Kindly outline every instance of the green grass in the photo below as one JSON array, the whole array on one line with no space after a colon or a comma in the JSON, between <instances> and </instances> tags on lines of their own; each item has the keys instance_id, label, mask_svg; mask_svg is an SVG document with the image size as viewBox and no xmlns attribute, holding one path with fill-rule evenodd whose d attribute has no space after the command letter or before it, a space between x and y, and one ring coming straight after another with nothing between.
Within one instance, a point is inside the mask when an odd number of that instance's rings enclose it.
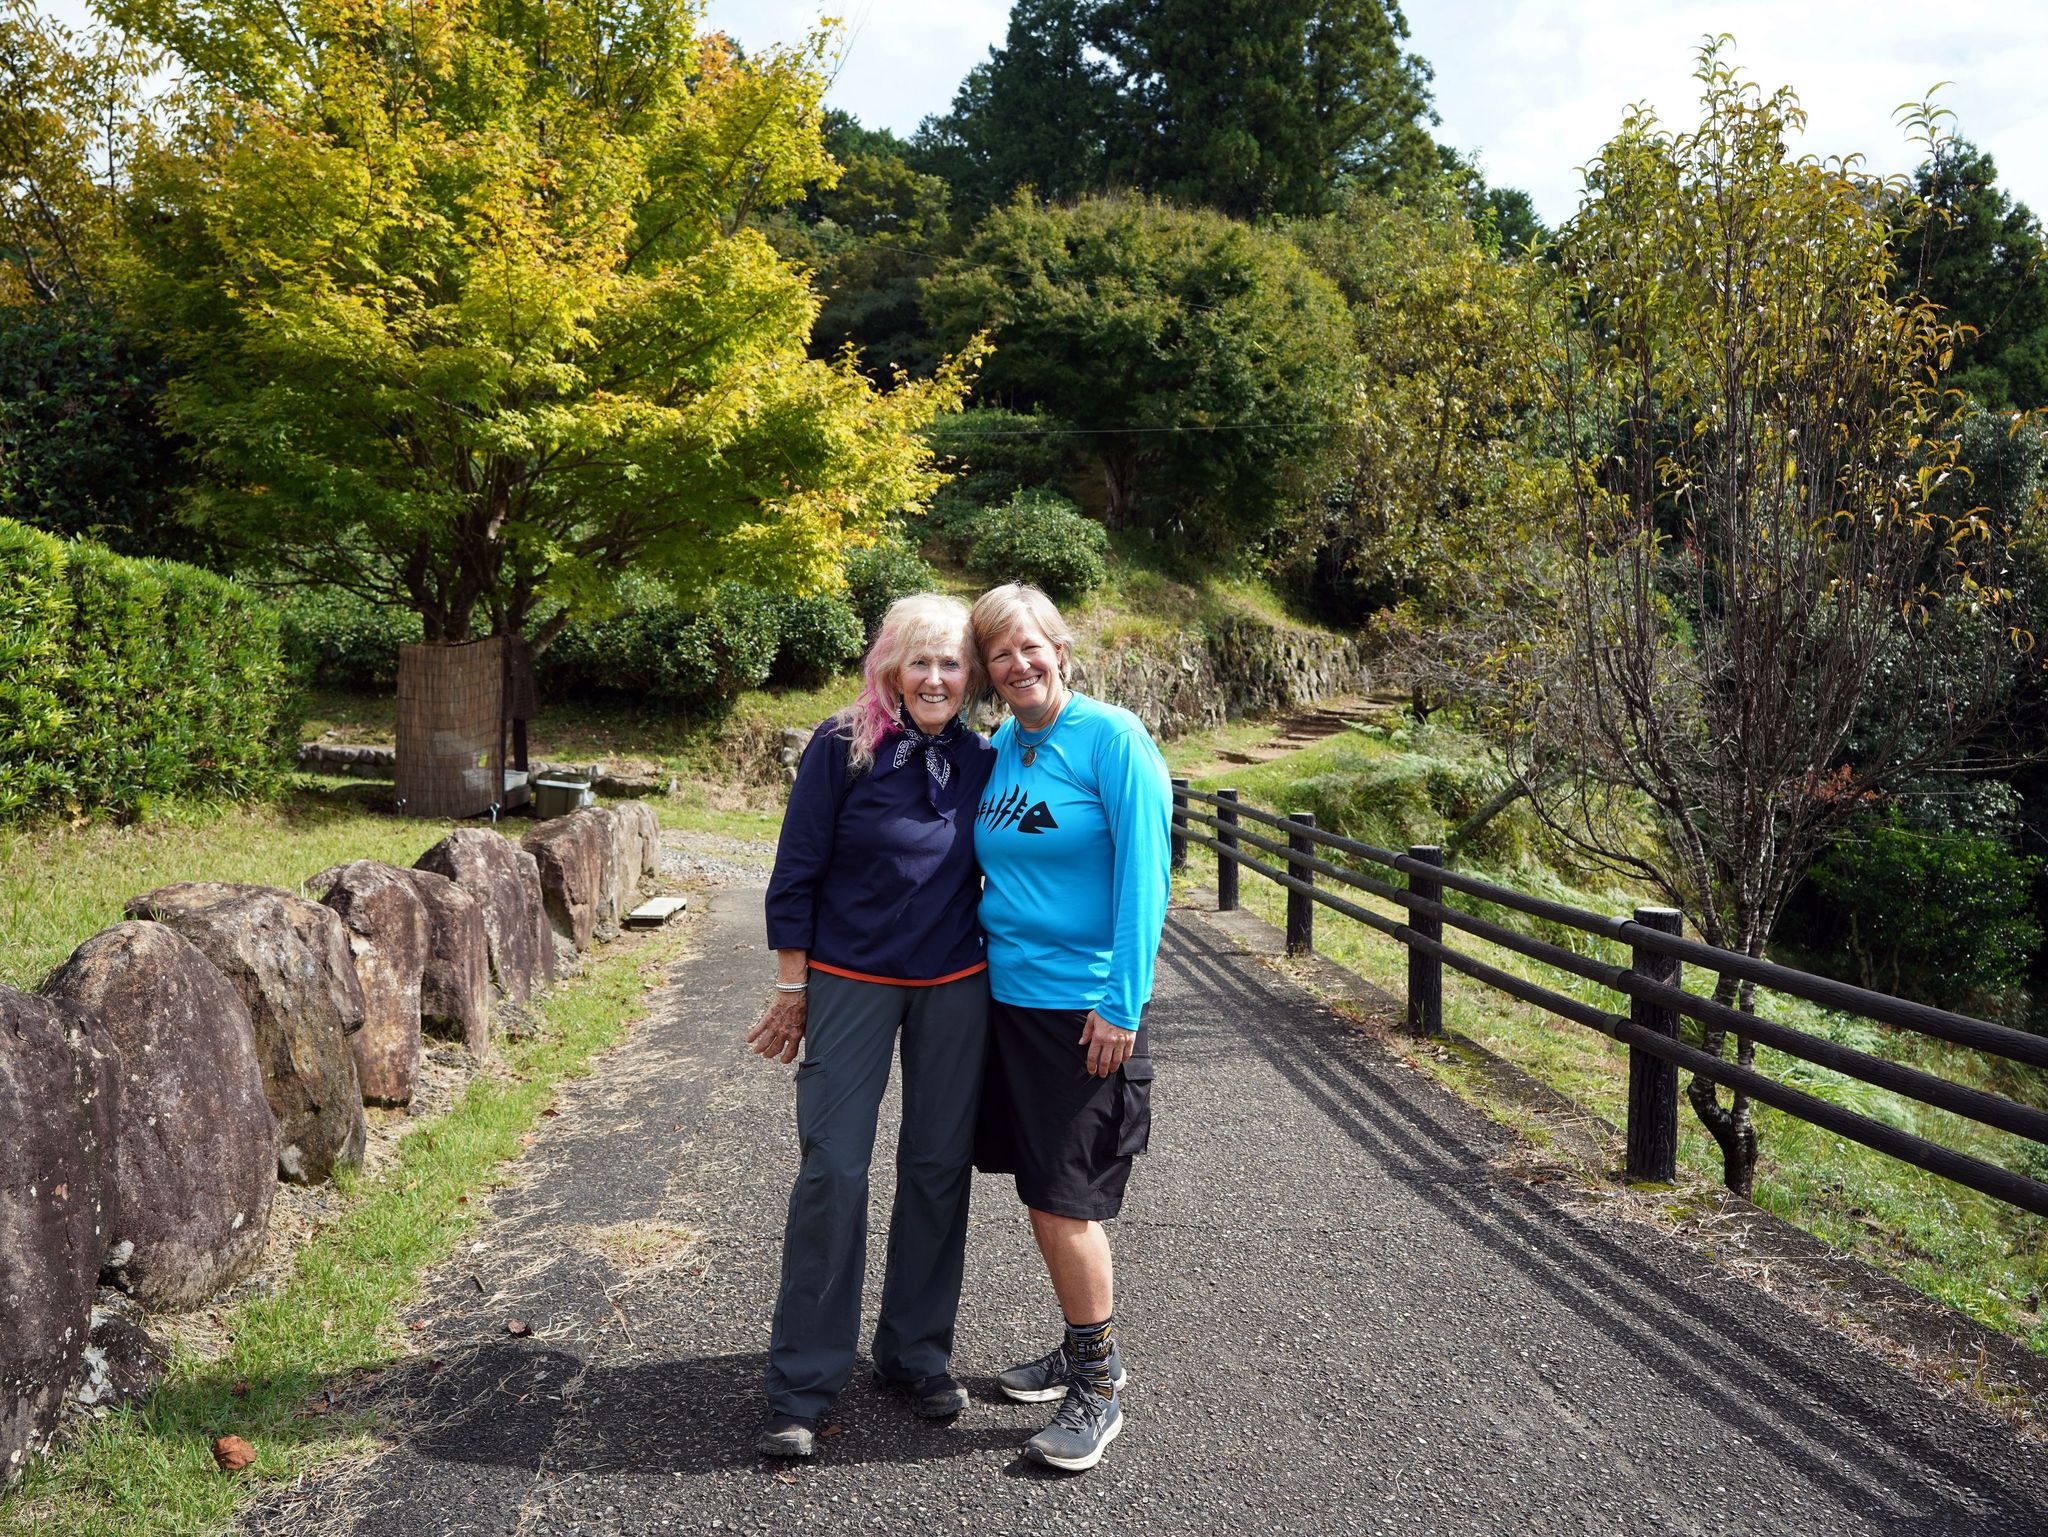
<instances>
[{"instance_id":1,"label":"green grass","mask_svg":"<svg viewBox=\"0 0 2048 1537\"><path fill-rule=\"evenodd\" d=\"M331 865L365 857L409 866L454 824L402 818L374 811L346 790L300 788L272 805L181 807L152 822L130 826L90 823L75 827L0 827L0 984L31 990L85 938L119 919L128 898L175 881L239 881L294 889L308 876Z\"/></svg>"},{"instance_id":2,"label":"green grass","mask_svg":"<svg viewBox=\"0 0 2048 1537\"><path fill-rule=\"evenodd\" d=\"M326 1458L367 1449L372 1426L358 1414L301 1417L304 1406L330 1383L387 1366L405 1353L399 1308L415 1292L423 1268L446 1256L475 1225L478 1206L464 1202L521 1150L523 1138L565 1080L584 1075L593 1056L619 1039L641 1002L647 976L681 946L686 930L673 930L601 953L581 976L556 990L539 1006L540 1033L506 1047L501 1067L473 1081L447 1115L412 1129L381 1177L343 1182L344 1213L299 1252L289 1279L274 1295L250 1299L225 1316L228 1349L216 1360L181 1353L164 1385L142 1407L109 1418L30 1469L21 1486L0 1505L0 1531L86 1537L219 1533L262 1485L291 1480ZM235 1478L217 1471L210 1452L215 1438L238 1434L256 1448L256 1463Z\"/></svg>"},{"instance_id":3,"label":"green grass","mask_svg":"<svg viewBox=\"0 0 2048 1537\"><path fill-rule=\"evenodd\" d=\"M2048 1292L2048 1223L1779 1112L1756 1110L1761 1152L1755 1191L1757 1204L2047 1355L2048 1329L2040 1299ZM1197 781L1198 789L1234 785L1247 801L1272 810L1335 808L1321 823L1385 848L1440 841L1457 816L1476 750L1448 729L1350 733L1271 764L1241 767ZM1445 971L1445 1023L1618 1127L1626 1117L1627 1052L1612 1040ZM1769 1076L1986 1161L2041 1174L2041 1150L2020 1139L1762 1048L1757 1063ZM1466 872L1601 913L1626 914L1649 897L1600 872L1570 869L1529 824L1510 821L1488 835L1494 861L1472 856L1459 863ZM2012 1093L2008 1069L1965 1052L1795 1000L1765 995L1763 1012L1788 1026L2000 1092ZM1325 909L1316 918L1317 950L1399 997L1406 991L1406 952L1397 943ZM1597 986L1460 934L1457 949L1608 1011L1623 1012L1625 1001ZM1720 1152L1689 1107L1682 1103L1679 1160L1684 1181L1719 1184ZM1454 897L1456 904L1542 938L1625 964L1620 947ZM1485 1100L1484 1080L1453 1052L1417 1051L1415 1060L1466 1097ZM1277 924L1284 920L1285 891L1247 870L1241 877L1242 905ZM1214 892L1214 858L1192 847L1184 890ZM1349 892L1362 905L1397 917L1394 905ZM1704 993L1713 978L1693 972L1685 984Z\"/></svg>"}]
</instances>

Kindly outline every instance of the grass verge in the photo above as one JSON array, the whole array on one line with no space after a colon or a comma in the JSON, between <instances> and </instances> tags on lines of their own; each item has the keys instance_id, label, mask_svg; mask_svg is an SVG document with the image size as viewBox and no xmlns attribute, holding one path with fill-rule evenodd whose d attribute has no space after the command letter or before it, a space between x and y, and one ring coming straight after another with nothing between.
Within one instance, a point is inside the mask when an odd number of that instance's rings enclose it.
<instances>
[{"instance_id":1,"label":"grass verge","mask_svg":"<svg viewBox=\"0 0 2048 1537\"><path fill-rule=\"evenodd\" d=\"M1755 1204L2048 1356L2048 1223L1773 1109L1756 1108L1760 1161L1754 1193ZM1199 789L1235 785L1246 801L1270 810L1329 809L1321 824L1386 848L1441 841L1457 815L1432 806L1470 779L1470 749L1448 731L1397 735L1351 733L1269 764L1240 767L1196 782ZM1445 969L1445 1024L1617 1127L1626 1119L1627 1051L1620 1044ZM2023 1140L1761 1047L1756 1065L1770 1076L1881 1121L1995 1163L2035 1172L2040 1150ZM2012 1093L1998 1066L1971 1053L1792 999L1770 996L1759 1010L1792 1028L1999 1092ZM1624 913L1650 898L1606 877L1545 863L1529 828L1506 826L1494 834L1495 859L1467 858L1465 871L1595 912ZM1395 942L1325 910L1316 915L1316 950L1397 997L1406 993L1406 950ZM1611 1011L1625 1012L1626 1001L1593 984L1460 934L1456 947L1488 963ZM1483 1078L1451 1050L1412 1049L1415 1063L1504 1122L1526 1131L1514 1108L1491 1103ZM1719 1150L1688 1105L1680 1103L1680 1181L1715 1186L1722 1176ZM1613 963L1627 963L1621 948L1454 896L1454 905ZM1284 921L1285 891L1249 871L1241 876L1241 904L1276 925ZM1192 847L1182 890L1214 892L1214 857ZM1712 975L1688 970L1684 985L1705 993ZM1361 905L1395 916L1393 905L1349 891Z\"/></svg>"},{"instance_id":2,"label":"grass verge","mask_svg":"<svg viewBox=\"0 0 2048 1537\"><path fill-rule=\"evenodd\" d=\"M86 937L121 919L123 904L133 896L174 881L237 881L296 890L303 879L330 865L365 858L409 866L456 824L390 816L368 809L342 789L297 789L277 802L255 806L203 805L173 808L153 821L125 826L88 822L76 826L0 827L0 984L30 991Z\"/></svg>"},{"instance_id":3,"label":"grass verge","mask_svg":"<svg viewBox=\"0 0 2048 1537\"><path fill-rule=\"evenodd\" d=\"M321 1460L368 1447L371 1428L359 1415L306 1416L302 1411L334 1379L384 1366L404 1353L398 1307L416 1291L423 1269L448 1255L477 1220L467 1198L521 1151L525 1137L564 1080L587 1075L592 1057L621 1038L657 969L675 957L689 931L676 929L614 946L538 1006L539 1033L506 1047L501 1065L471 1082L448 1114L411 1130L381 1177L343 1183L344 1214L301 1249L287 1282L273 1295L246 1300L223 1318L230 1343L216 1360L179 1355L163 1385L144 1405L96 1424L35 1466L0 1508L0 1532L67 1537L194 1537L226 1531L238 1507L269 1483L294 1479ZM239 1475L222 1474L213 1464L212 1443L225 1434L250 1441L257 1460Z\"/></svg>"}]
</instances>

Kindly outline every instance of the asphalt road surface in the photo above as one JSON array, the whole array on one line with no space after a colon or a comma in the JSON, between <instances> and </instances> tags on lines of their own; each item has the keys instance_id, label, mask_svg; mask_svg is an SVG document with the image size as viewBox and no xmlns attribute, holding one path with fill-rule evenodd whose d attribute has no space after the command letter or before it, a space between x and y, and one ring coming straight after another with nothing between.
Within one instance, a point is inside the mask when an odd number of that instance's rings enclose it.
<instances>
[{"instance_id":1,"label":"asphalt road surface","mask_svg":"<svg viewBox=\"0 0 2048 1537\"><path fill-rule=\"evenodd\" d=\"M1115 1226L1119 1333L1130 1374L1124 1432L1093 1473L1058 1475L1020 1455L1052 1407L1007 1404L993 1374L1057 1343L1059 1318L1008 1181L978 1181L955 1366L975 1400L953 1423L927 1424L861 1374L844 1393L814 1462L771 1464L751 1451L794 1145L790 1072L745 1054L741 1038L767 993L758 889L718 893L647 1022L564 1100L476 1244L436 1273L421 1306L423 1356L376 1385L389 1445L254 1512L246 1529L266 1533L970 1533L1750 1534L2048 1534L2048 1455L1661 1235L1556 1185L1534 1185L1499 1172L1506 1135L1331 1015L1190 911L1171 915L1150 1017L1158 1066L1153 1139ZM872 1322L893 1173L893 1088L876 1157L868 1302Z\"/></svg>"}]
</instances>

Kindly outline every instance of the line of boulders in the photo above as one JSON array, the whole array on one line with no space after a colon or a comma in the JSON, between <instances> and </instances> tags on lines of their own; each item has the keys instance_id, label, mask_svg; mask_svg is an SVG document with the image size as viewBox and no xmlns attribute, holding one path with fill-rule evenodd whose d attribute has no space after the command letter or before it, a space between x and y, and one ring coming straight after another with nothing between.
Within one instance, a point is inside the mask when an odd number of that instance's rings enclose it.
<instances>
[{"instance_id":1,"label":"line of boulders","mask_svg":"<svg viewBox=\"0 0 2048 1537\"><path fill-rule=\"evenodd\" d=\"M406 869L365 860L320 871L304 884L309 896L249 884L174 883L131 899L124 920L84 941L34 995L0 988L0 1489L10 1484L53 1434L67 1401L104 1365L100 1326L127 1327L93 1305L104 1281L148 1309L192 1309L244 1275L262 1258L277 1181L317 1184L363 1159L366 1105L410 1104L426 1032L458 1037L479 1060L490 1054L494 1023L513 1016L595 940L614 937L643 880L657 872L661 834L651 806L629 801L540 823L518 844L492 829L457 829Z\"/></svg>"}]
</instances>

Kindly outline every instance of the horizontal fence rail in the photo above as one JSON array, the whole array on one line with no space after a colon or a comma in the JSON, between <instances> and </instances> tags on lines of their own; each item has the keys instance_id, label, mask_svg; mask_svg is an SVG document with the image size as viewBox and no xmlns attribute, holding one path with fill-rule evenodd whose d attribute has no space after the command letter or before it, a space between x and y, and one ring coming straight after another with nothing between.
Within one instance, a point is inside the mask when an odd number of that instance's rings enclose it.
<instances>
[{"instance_id":1,"label":"horizontal fence rail","mask_svg":"<svg viewBox=\"0 0 2048 1537\"><path fill-rule=\"evenodd\" d=\"M1313 950L1313 910L1323 907L1402 943L1408 956L1408 1028L1421 1036L1441 1032L1442 968L1449 967L1497 991L1617 1040L1630 1049L1626 1173L1633 1178L1669 1181L1676 1169L1678 1071L1682 1069L1841 1136L2036 1214L2048 1216L2048 1184L1881 1122L1682 1040L1679 1020L1746 1038L1850 1078L2048 1146L2048 1111L1883 1058L1689 991L1680 984L1685 965L2029 1067L2048 1068L2048 1038L1818 976L1682 937L1681 915L1669 908L1640 907L1631 918L1599 914L1475 878L1444 867L1437 847L1386 850L1318 828L1308 813L1279 814L1244 803L1235 790L1197 791L1174 779L1172 858L1182 868L1190 844L1216 854L1219 910L1238 906L1240 867L1287 891L1287 949L1292 955ZM1444 943L1450 928L1620 994L1630 1012L1614 1013L1481 960ZM1630 964L1615 965L1449 904L1448 891L1629 948ZM1340 895L1320 879L1404 908L1405 922ZM1381 868L1387 878L1356 868L1356 861Z\"/></svg>"}]
</instances>

